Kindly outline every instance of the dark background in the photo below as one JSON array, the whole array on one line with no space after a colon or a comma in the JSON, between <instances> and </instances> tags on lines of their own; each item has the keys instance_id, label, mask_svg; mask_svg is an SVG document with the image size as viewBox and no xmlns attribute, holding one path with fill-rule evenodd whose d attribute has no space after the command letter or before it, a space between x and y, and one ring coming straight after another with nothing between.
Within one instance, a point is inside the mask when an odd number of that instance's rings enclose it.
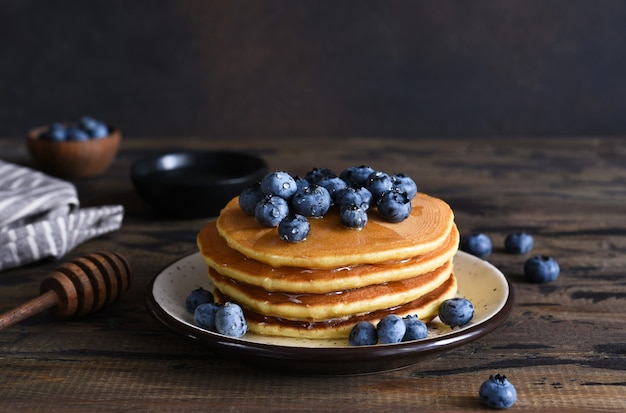
<instances>
[{"instance_id":1,"label":"dark background","mask_svg":"<svg viewBox=\"0 0 626 413\"><path fill-rule=\"evenodd\" d=\"M626 2L605 0L483 1L266 0L174 1L137 0L123 1L61 1L7 0L0 2L0 136L22 136L29 127L58 120L69 120L87 114L121 126L125 136L254 136L353 135L402 136L625 135L626 127Z\"/></svg>"}]
</instances>

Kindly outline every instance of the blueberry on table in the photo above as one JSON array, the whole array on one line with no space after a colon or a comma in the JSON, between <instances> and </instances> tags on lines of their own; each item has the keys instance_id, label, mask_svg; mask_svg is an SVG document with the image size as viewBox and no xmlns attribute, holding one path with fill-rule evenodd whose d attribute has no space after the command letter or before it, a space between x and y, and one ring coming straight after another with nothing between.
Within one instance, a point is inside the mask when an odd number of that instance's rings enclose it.
<instances>
[{"instance_id":1,"label":"blueberry on table","mask_svg":"<svg viewBox=\"0 0 626 413\"><path fill-rule=\"evenodd\" d=\"M364 187L367 185L367 179L371 173L375 172L374 168L364 165L358 166L352 166L345 169L340 173L339 177L345 181L351 186L355 188Z\"/></svg>"},{"instance_id":2,"label":"blueberry on table","mask_svg":"<svg viewBox=\"0 0 626 413\"><path fill-rule=\"evenodd\" d=\"M524 275L530 282L537 283L546 283L556 280L560 272L560 267L557 261L553 257L541 255L530 257L525 263L524 268Z\"/></svg>"},{"instance_id":3,"label":"blueberry on table","mask_svg":"<svg viewBox=\"0 0 626 413\"><path fill-rule=\"evenodd\" d=\"M187 296L186 301L186 308L188 312L193 314L196 308L201 304L214 302L214 297L212 293L201 287L194 290Z\"/></svg>"},{"instance_id":4,"label":"blueberry on table","mask_svg":"<svg viewBox=\"0 0 626 413\"><path fill-rule=\"evenodd\" d=\"M266 174L261 180L261 190L267 195L275 195L287 200L297 191L297 185L295 180L289 173L282 171L276 171Z\"/></svg>"},{"instance_id":5,"label":"blueberry on table","mask_svg":"<svg viewBox=\"0 0 626 413\"><path fill-rule=\"evenodd\" d=\"M310 231L310 226L309 222L305 216L297 214L289 214L278 224L278 233L280 238L285 241L292 243L300 242L306 239Z\"/></svg>"},{"instance_id":6,"label":"blueberry on table","mask_svg":"<svg viewBox=\"0 0 626 413\"><path fill-rule=\"evenodd\" d=\"M463 251L480 258L483 258L491 254L492 250L492 243L490 238L486 234L480 233L474 233L461 237L460 248Z\"/></svg>"},{"instance_id":7,"label":"blueberry on table","mask_svg":"<svg viewBox=\"0 0 626 413\"><path fill-rule=\"evenodd\" d=\"M368 221L368 216L367 211L360 207L356 205L348 205L340 209L340 221L343 226L347 228L356 229L361 229L365 227Z\"/></svg>"},{"instance_id":8,"label":"blueberry on table","mask_svg":"<svg viewBox=\"0 0 626 413\"><path fill-rule=\"evenodd\" d=\"M395 223L404 221L410 215L412 207L411 204L411 200L407 197L406 193L391 190L382 194L377 205L378 213L384 221Z\"/></svg>"},{"instance_id":9,"label":"blueberry on table","mask_svg":"<svg viewBox=\"0 0 626 413\"><path fill-rule=\"evenodd\" d=\"M406 330L404 335L401 341L409 341L422 339L427 337L428 331L427 325L423 322L415 315L410 315L403 318L405 324Z\"/></svg>"},{"instance_id":10,"label":"blueberry on table","mask_svg":"<svg viewBox=\"0 0 626 413\"><path fill-rule=\"evenodd\" d=\"M381 319L378 323L376 327L378 339L382 344L389 344L401 342L406 332L406 326L404 320L399 316L394 314L390 314Z\"/></svg>"},{"instance_id":11,"label":"blueberry on table","mask_svg":"<svg viewBox=\"0 0 626 413\"><path fill-rule=\"evenodd\" d=\"M254 216L255 214L255 209L258 203L265 198L265 194L261 191L260 182L256 182L243 189L240 194L238 201L240 207L244 213Z\"/></svg>"},{"instance_id":12,"label":"blueberry on table","mask_svg":"<svg viewBox=\"0 0 626 413\"><path fill-rule=\"evenodd\" d=\"M439 305L438 313L440 320L451 328L464 326L471 321L474 315L474 305L468 300L461 297L457 297L445 300Z\"/></svg>"},{"instance_id":13,"label":"blueberry on table","mask_svg":"<svg viewBox=\"0 0 626 413\"><path fill-rule=\"evenodd\" d=\"M354 346L373 345L377 344L378 338L376 328L372 323L365 321L359 321L351 330L348 341L350 345Z\"/></svg>"},{"instance_id":14,"label":"blueberry on table","mask_svg":"<svg viewBox=\"0 0 626 413\"><path fill-rule=\"evenodd\" d=\"M506 409L512 406L515 402L517 398L517 393L513 384L511 384L505 376L497 374L498 375L492 376L479 387L479 394L480 402L489 407L497 409Z\"/></svg>"},{"instance_id":15,"label":"blueberry on table","mask_svg":"<svg viewBox=\"0 0 626 413\"><path fill-rule=\"evenodd\" d=\"M327 189L316 184L308 184L310 185L298 189L291 198L290 203L293 212L307 217L323 217L328 211L331 205L331 196Z\"/></svg>"},{"instance_id":16,"label":"blueberry on table","mask_svg":"<svg viewBox=\"0 0 626 413\"><path fill-rule=\"evenodd\" d=\"M522 232L516 232L508 235L505 239L504 245L506 252L513 254L525 254L531 251L533 247L534 243L534 239L530 234Z\"/></svg>"},{"instance_id":17,"label":"blueberry on table","mask_svg":"<svg viewBox=\"0 0 626 413\"><path fill-rule=\"evenodd\" d=\"M255 219L262 225L269 227L275 227L289 214L289 207L287 201L279 196L271 195L267 195L255 206Z\"/></svg>"},{"instance_id":18,"label":"blueberry on table","mask_svg":"<svg viewBox=\"0 0 626 413\"><path fill-rule=\"evenodd\" d=\"M204 303L197 306L193 313L194 317L194 323L198 326L207 330L215 332L216 330L216 315L221 306L215 303Z\"/></svg>"},{"instance_id":19,"label":"blueberry on table","mask_svg":"<svg viewBox=\"0 0 626 413\"><path fill-rule=\"evenodd\" d=\"M241 337L247 332L247 323L244 316L242 308L238 305L234 303L227 303L218 309L215 315L215 326L218 333L231 337Z\"/></svg>"}]
</instances>

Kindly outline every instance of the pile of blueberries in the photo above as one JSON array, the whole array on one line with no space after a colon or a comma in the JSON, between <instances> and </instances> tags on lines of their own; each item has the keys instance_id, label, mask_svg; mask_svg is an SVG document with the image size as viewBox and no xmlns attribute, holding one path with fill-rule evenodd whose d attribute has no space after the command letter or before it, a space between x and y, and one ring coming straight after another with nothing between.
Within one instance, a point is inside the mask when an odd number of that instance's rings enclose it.
<instances>
[{"instance_id":1,"label":"pile of blueberries","mask_svg":"<svg viewBox=\"0 0 626 413\"><path fill-rule=\"evenodd\" d=\"M534 283L546 283L556 280L560 272L560 267L557 261L552 257L544 255L536 255L528 258L524 265L524 274L527 280ZM492 241L485 233L473 233L466 236L461 237L460 249L464 251L480 258L484 258L491 254L492 250ZM523 232L510 234L505 238L504 245L505 251L512 254L525 254L530 252L534 245L534 240L531 234Z\"/></svg>"},{"instance_id":2,"label":"pile of blueberries","mask_svg":"<svg viewBox=\"0 0 626 413\"><path fill-rule=\"evenodd\" d=\"M59 122L52 123L48 129L44 131L39 135L39 139L56 142L73 141L87 141L87 140L103 138L109 134L109 128L105 123L92 117L85 116L82 117L76 122L67 125L67 126Z\"/></svg>"},{"instance_id":3,"label":"pile of blueberries","mask_svg":"<svg viewBox=\"0 0 626 413\"><path fill-rule=\"evenodd\" d=\"M314 168L303 177L292 177L288 172L278 171L268 173L260 181L242 191L239 198L239 205L244 212L254 217L262 225L269 227L278 227L278 233L281 239L293 243L305 240L310 231L309 218L322 218L334 205L338 208L341 223L345 228L362 229L368 223L368 212L375 207L378 214L383 220L390 222L401 222L409 216L411 211L411 202L417 193L417 186L411 178L401 173L393 174L377 171L367 165L347 167L338 175L328 168Z\"/></svg>"},{"instance_id":4,"label":"pile of blueberries","mask_svg":"<svg viewBox=\"0 0 626 413\"><path fill-rule=\"evenodd\" d=\"M385 344L390 344L422 339L427 337L428 329L426 324L420 320L417 315L411 315L403 317L393 314L389 314L381 319L376 326L367 321L359 321L352 329L349 336L349 344L353 346L374 345L378 343ZM463 326L470 322L474 315L474 308L472 303L465 298L459 297L445 300L439 305L438 314L441 321L452 328Z\"/></svg>"},{"instance_id":5,"label":"pile of blueberries","mask_svg":"<svg viewBox=\"0 0 626 413\"><path fill-rule=\"evenodd\" d=\"M186 298L186 308L189 313L193 314L195 324L200 327L210 331L215 332L231 337L242 337L247 331L247 324L242 310L240 306L234 303L226 303L222 305L215 303L213 294L209 291L201 287L192 291Z\"/></svg>"}]
</instances>

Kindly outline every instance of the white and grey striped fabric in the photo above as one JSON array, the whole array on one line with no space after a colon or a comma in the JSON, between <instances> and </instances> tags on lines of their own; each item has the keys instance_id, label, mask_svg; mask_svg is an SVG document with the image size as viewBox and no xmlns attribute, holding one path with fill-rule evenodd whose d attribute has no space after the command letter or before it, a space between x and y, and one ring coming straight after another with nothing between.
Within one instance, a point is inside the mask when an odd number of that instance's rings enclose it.
<instances>
[{"instance_id":1,"label":"white and grey striped fabric","mask_svg":"<svg viewBox=\"0 0 626 413\"><path fill-rule=\"evenodd\" d=\"M52 177L35 170L0 160L0 271L38 261L45 258L60 258L77 245L94 237L119 229L123 219L123 206L119 205L85 208L81 209L76 189L71 183Z\"/></svg>"}]
</instances>

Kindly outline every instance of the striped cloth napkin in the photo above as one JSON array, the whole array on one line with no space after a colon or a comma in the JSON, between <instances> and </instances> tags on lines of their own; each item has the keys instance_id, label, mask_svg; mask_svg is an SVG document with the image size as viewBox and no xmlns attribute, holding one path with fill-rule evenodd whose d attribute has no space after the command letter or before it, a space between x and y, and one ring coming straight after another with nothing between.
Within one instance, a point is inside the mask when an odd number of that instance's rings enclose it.
<instances>
[{"instance_id":1,"label":"striped cloth napkin","mask_svg":"<svg viewBox=\"0 0 626 413\"><path fill-rule=\"evenodd\" d=\"M0 271L38 261L47 258L60 258L81 243L99 235L120 229L123 218L123 205L113 205L80 209L76 188L72 184L26 167L19 166L0 160Z\"/></svg>"}]
</instances>

